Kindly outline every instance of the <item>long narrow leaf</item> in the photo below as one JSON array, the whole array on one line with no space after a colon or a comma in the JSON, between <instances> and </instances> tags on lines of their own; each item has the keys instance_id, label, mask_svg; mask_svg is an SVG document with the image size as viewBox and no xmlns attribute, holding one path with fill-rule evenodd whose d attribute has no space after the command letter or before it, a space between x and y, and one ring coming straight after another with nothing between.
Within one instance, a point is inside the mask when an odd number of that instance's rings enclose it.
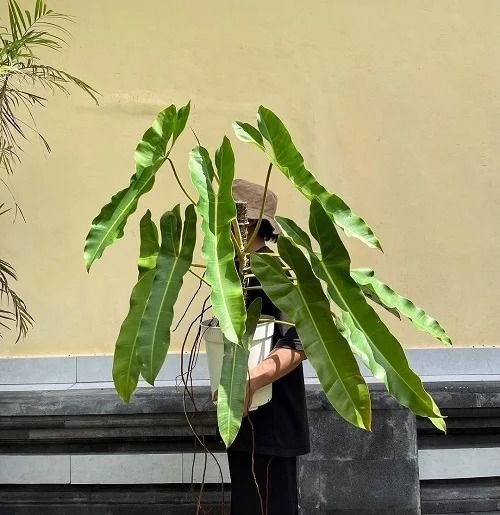
<instances>
[{"instance_id":1,"label":"long narrow leaf","mask_svg":"<svg viewBox=\"0 0 500 515\"><path fill-rule=\"evenodd\" d=\"M95 260L101 257L106 247L123 236L126 223L129 216L136 210L139 198L153 187L156 173L166 159L173 146L167 151L167 146L177 122L178 114L173 104L159 114L151 127L144 135L136 150L135 156L136 172L131 178L129 186L112 197L111 202L104 206L98 216L93 220L91 229L86 239L84 254L87 271L89 270ZM185 118L185 110L180 117Z\"/></svg>"},{"instance_id":2,"label":"long narrow leaf","mask_svg":"<svg viewBox=\"0 0 500 515\"><path fill-rule=\"evenodd\" d=\"M302 156L295 146L287 129L281 120L270 110L260 105L258 112L258 126L260 133L270 144L272 151L271 155L266 152L271 161L292 183L309 200L315 198L319 200L336 225L342 228L348 236L356 237L369 246L381 249L380 243L369 226L360 217L353 213L347 204L338 196L329 192L319 183L311 172L306 167ZM234 127L237 137L243 141L253 143L265 151L252 127L237 121Z\"/></svg>"},{"instance_id":3,"label":"long narrow leaf","mask_svg":"<svg viewBox=\"0 0 500 515\"><path fill-rule=\"evenodd\" d=\"M218 193L214 191L209 171L213 169L207 151L202 147L195 147L190 154L189 165L192 181L199 194L197 209L202 218L202 228L204 235L202 253L207 265L205 278L212 288L211 295L212 307L215 315L226 338L233 343L240 343L245 329L245 310L241 283L234 263L235 253L231 238L231 223L236 217L236 209L231 190L234 173L234 155L229 140L226 137L216 154L216 163L220 181Z\"/></svg>"},{"instance_id":4,"label":"long narrow leaf","mask_svg":"<svg viewBox=\"0 0 500 515\"><path fill-rule=\"evenodd\" d=\"M242 345L235 344L224 338L224 354L221 377L218 392L217 413L219 430L226 447L230 446L236 437L241 425L245 398L248 369L249 348L261 314L262 304L262 298L256 298L249 307L247 313L245 332L243 338Z\"/></svg>"},{"instance_id":5,"label":"long narrow leaf","mask_svg":"<svg viewBox=\"0 0 500 515\"><path fill-rule=\"evenodd\" d=\"M125 402L129 402L130 397L137 385L140 373L140 365L137 358L136 351L139 328L143 317L153 282L157 258L159 252L158 231L155 224L151 218L151 213L148 209L140 222L140 252L138 261L139 277L131 295L129 311L121 327L115 347L113 366L113 376L115 387L119 395Z\"/></svg>"},{"instance_id":6,"label":"long narrow leaf","mask_svg":"<svg viewBox=\"0 0 500 515\"><path fill-rule=\"evenodd\" d=\"M140 221L140 255L138 260L139 278L146 272L155 268L160 247L158 239L158 230L151 218L151 213L149 209L147 211Z\"/></svg>"},{"instance_id":7,"label":"long narrow leaf","mask_svg":"<svg viewBox=\"0 0 500 515\"><path fill-rule=\"evenodd\" d=\"M389 286L378 279L372 269L367 268L350 270L353 278L362 289L367 289L371 298L390 311L394 311L399 314L409 319L414 326L419 330L427 333L447 345L451 346L452 342L445 330L439 323L439 322L427 314L423 309L418 307L410 300L397 293Z\"/></svg>"},{"instance_id":8,"label":"long narrow leaf","mask_svg":"<svg viewBox=\"0 0 500 515\"><path fill-rule=\"evenodd\" d=\"M140 325L143 317L152 286L155 273L153 269L143 273L134 287L131 294L129 311L121 327L115 347L113 363L113 378L115 387L118 394L125 402L129 402L131 396L137 385L140 373L140 366L136 355L138 334Z\"/></svg>"},{"instance_id":9,"label":"long narrow leaf","mask_svg":"<svg viewBox=\"0 0 500 515\"><path fill-rule=\"evenodd\" d=\"M152 385L163 364L170 344L170 330L174 313L173 309L183 282L183 277L191 266L196 238L196 215L194 206L190 204L186 209L184 227L182 233L182 240L179 247L179 237L182 228L179 222L178 206L172 211L165 212L160 221L161 239L161 246L157 261L154 280L139 331L137 345L137 354L141 367L141 375Z\"/></svg>"},{"instance_id":10,"label":"long narrow leaf","mask_svg":"<svg viewBox=\"0 0 500 515\"><path fill-rule=\"evenodd\" d=\"M276 306L284 312L294 322L306 354L316 372L327 397L339 414L349 422L360 428L370 429L371 421L371 412L369 391L347 342L337 330L330 311L330 304L323 291L320 282L316 277L303 253L287 237L280 237L278 242L279 254L295 273L297 284L292 283L275 259L264 254L253 254L251 258L251 267L266 293Z\"/></svg>"},{"instance_id":11,"label":"long narrow leaf","mask_svg":"<svg viewBox=\"0 0 500 515\"><path fill-rule=\"evenodd\" d=\"M311 204L310 219L310 232L320 245L321 255L308 249L314 271L318 277L325 281L330 296L337 306L350 315L354 324L364 335L373 352L374 359L386 372L385 382L388 390L400 403L419 415L431 418L441 418L440 411L430 395L426 392L419 377L409 367L405 354L398 340L393 336L374 310L367 302L359 287L350 275L350 258L333 224L320 203L314 200Z\"/></svg>"}]
</instances>

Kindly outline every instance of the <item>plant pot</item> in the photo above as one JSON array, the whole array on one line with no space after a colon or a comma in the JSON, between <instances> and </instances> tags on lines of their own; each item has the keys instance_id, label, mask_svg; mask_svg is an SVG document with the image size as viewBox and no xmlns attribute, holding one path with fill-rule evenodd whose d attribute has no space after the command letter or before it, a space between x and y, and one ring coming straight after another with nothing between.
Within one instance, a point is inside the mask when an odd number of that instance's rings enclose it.
<instances>
[{"instance_id":1,"label":"plant pot","mask_svg":"<svg viewBox=\"0 0 500 515\"><path fill-rule=\"evenodd\" d=\"M224 345L222 332L219 327L211 325L214 321L210 320L202 321L202 335L205 342L212 396L217 389L218 389L221 375L224 352ZM262 317L267 319L258 323L249 351L248 369L251 370L266 358L271 350L274 331L274 319L267 317ZM272 394L272 383L259 389L254 393L249 410L254 410L271 400Z\"/></svg>"}]
</instances>

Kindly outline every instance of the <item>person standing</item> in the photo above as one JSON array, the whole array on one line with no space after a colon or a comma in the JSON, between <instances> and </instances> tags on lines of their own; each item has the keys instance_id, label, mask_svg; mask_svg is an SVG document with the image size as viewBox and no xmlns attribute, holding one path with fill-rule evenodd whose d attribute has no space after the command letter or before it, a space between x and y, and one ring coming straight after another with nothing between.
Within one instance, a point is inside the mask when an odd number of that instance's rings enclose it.
<instances>
[{"instance_id":1,"label":"person standing","mask_svg":"<svg viewBox=\"0 0 500 515\"><path fill-rule=\"evenodd\" d=\"M236 439L227 451L231 480L231 515L298 515L297 469L297 457L310 451L309 433L302 362L306 357L294 326L276 323L274 332L271 352L260 364L250 371L244 408L244 417ZM275 218L278 197L268 189L261 224L249 251L263 253L272 252L267 243L277 241L278 228ZM249 222L249 242L257 224L264 194L264 187L239 178L233 182L233 198L247 203L247 214ZM286 315L279 310L261 289L249 289L246 300L248 306L257 296L262 298L262 314L272 316L278 321L287 321ZM260 388L272 383L272 399L254 411L248 411L254 392ZM252 277L249 286L259 286L258 280Z\"/></svg>"}]
</instances>

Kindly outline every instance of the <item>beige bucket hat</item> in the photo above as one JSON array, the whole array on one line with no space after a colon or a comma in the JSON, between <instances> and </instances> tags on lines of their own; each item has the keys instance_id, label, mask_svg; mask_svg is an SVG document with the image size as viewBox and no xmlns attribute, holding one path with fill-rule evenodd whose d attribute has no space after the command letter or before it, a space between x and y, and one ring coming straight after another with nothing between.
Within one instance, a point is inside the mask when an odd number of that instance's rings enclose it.
<instances>
[{"instance_id":1,"label":"beige bucket hat","mask_svg":"<svg viewBox=\"0 0 500 515\"><path fill-rule=\"evenodd\" d=\"M233 197L236 202L241 201L247 203L247 217L251 220L257 220L260 214L265 188L259 184L254 183L243 179L235 179L233 182L232 191ZM267 220L271 225L276 234L280 233L275 217L277 208L278 196L269 189L267 191L263 215L263 219Z\"/></svg>"}]
</instances>

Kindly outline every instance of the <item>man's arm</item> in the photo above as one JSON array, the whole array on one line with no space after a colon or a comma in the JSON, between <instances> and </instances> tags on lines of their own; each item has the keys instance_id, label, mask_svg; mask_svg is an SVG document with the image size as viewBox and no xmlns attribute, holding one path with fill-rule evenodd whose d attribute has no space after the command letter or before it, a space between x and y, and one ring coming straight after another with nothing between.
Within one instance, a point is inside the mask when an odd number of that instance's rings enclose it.
<instances>
[{"instance_id":1,"label":"man's arm","mask_svg":"<svg viewBox=\"0 0 500 515\"><path fill-rule=\"evenodd\" d=\"M270 354L260 363L249 372L249 380L247 384L247 394L244 407L244 414L245 416L252 401L252 397L256 390L272 383L294 370L306 357L304 351L285 347L280 347L272 350Z\"/></svg>"}]
</instances>

